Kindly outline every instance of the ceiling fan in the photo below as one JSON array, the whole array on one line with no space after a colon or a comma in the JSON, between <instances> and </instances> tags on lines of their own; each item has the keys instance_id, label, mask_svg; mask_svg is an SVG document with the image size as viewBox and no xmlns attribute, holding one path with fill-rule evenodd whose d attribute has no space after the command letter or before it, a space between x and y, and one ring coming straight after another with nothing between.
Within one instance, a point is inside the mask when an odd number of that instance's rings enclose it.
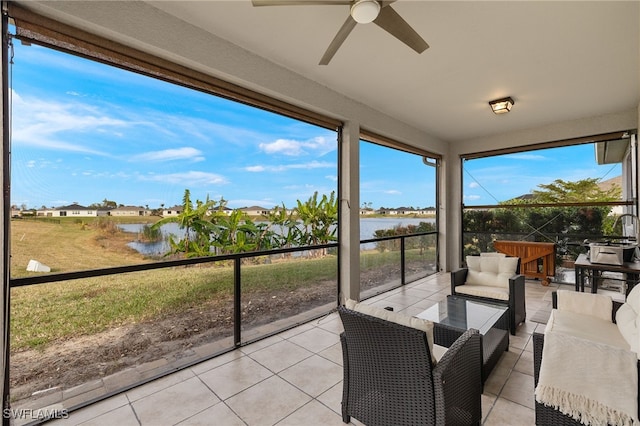
<instances>
[{"instance_id":1,"label":"ceiling fan","mask_svg":"<svg viewBox=\"0 0 640 426\"><path fill-rule=\"evenodd\" d=\"M330 44L320 61L319 65L327 65L353 29L359 23L368 23L372 22L392 35L418 53L423 53L429 46L411 26L389 5L397 0L252 0L253 6L277 6L300 5L351 5L350 14Z\"/></svg>"}]
</instances>

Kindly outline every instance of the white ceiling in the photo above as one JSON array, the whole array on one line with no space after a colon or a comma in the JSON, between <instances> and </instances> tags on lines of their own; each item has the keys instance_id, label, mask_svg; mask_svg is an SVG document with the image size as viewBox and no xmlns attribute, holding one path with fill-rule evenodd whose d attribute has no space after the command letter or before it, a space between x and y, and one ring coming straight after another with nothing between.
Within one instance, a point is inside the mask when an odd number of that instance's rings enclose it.
<instances>
[{"instance_id":1,"label":"white ceiling","mask_svg":"<svg viewBox=\"0 0 640 426\"><path fill-rule=\"evenodd\" d=\"M241 47L445 141L456 141L536 127L557 122L618 112L636 108L640 102L639 39L638 26L640 19L639 3L635 1L617 2L608 1L568 2L534 1L425 1L399 0L392 6L429 43L430 48L419 55L374 24L358 25L327 67L318 65L320 58L349 13L346 5L253 7L250 0L230 1L153 1L148 4L231 42ZM511 95L516 103L509 115L494 115L489 109L488 100Z\"/></svg>"}]
</instances>

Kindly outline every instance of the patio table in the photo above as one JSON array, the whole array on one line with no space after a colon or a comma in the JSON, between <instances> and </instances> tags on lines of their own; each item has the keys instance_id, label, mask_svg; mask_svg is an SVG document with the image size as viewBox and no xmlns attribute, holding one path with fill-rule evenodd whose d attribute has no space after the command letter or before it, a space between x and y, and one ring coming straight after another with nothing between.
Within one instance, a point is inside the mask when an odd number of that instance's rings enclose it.
<instances>
[{"instance_id":1,"label":"patio table","mask_svg":"<svg viewBox=\"0 0 640 426\"><path fill-rule=\"evenodd\" d=\"M508 307L501 305L467 299L463 297L450 295L439 303L415 316L434 322L434 343L444 347L448 347L467 330L472 328L480 331L483 351L482 379L484 383L504 351L508 351L509 341L509 322Z\"/></svg>"}]
</instances>

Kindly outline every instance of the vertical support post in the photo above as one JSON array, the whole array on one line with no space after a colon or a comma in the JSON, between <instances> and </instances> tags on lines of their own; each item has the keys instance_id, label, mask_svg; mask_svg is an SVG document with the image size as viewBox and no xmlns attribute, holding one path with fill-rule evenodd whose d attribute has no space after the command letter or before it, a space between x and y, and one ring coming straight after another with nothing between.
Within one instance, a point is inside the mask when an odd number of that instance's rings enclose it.
<instances>
[{"instance_id":1,"label":"vertical support post","mask_svg":"<svg viewBox=\"0 0 640 426\"><path fill-rule=\"evenodd\" d=\"M405 251L405 243L406 237L402 236L400 240L400 254L401 260L401 285L405 285L406 283L405 275L406 273L405 269L406 264Z\"/></svg>"},{"instance_id":2,"label":"vertical support post","mask_svg":"<svg viewBox=\"0 0 640 426\"><path fill-rule=\"evenodd\" d=\"M2 36L2 138L2 175L3 203L0 215L2 220L2 233L0 237L2 241L2 284L3 290L0 297L0 306L2 306L2 353L0 357L2 364L1 372L3 376L1 381L2 385L2 425L11 425L11 416L5 416L5 409L10 408L10 384L9 380L10 364L10 329L9 325L10 317L10 227L9 219L10 215L10 122L9 85L9 55L10 41L8 31L8 17L6 9L6 3L2 1L2 22L1 26Z\"/></svg>"},{"instance_id":3,"label":"vertical support post","mask_svg":"<svg viewBox=\"0 0 640 426\"><path fill-rule=\"evenodd\" d=\"M241 298L241 258L234 258L234 278L233 282L234 286L234 297L233 301L234 305L234 346L238 348L241 344L241 323L242 319Z\"/></svg>"},{"instance_id":4,"label":"vertical support post","mask_svg":"<svg viewBox=\"0 0 640 426\"><path fill-rule=\"evenodd\" d=\"M359 163L360 131L359 124L355 122L347 122L342 129L339 150L339 212L340 216L339 227L339 282L340 288L339 303L343 303L348 298L359 301L360 293L360 238L359 209Z\"/></svg>"}]
</instances>

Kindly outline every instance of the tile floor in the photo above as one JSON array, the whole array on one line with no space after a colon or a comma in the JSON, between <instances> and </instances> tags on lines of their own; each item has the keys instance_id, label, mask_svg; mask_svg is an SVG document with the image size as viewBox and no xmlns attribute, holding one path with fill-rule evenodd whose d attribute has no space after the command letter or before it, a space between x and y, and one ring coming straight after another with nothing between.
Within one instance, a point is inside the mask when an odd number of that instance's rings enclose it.
<instances>
[{"instance_id":1,"label":"tile floor","mask_svg":"<svg viewBox=\"0 0 640 426\"><path fill-rule=\"evenodd\" d=\"M339 317L334 313L324 318L250 345L70 413L69 418L54 421L49 424L76 425L237 425L341 425L342 359L339 337L342 327ZM531 333L543 325L529 321L520 326L516 336L510 336L510 346L486 382L482 400L484 425L534 425L533 368ZM449 273L432 276L368 300L367 303L393 307L398 311L414 314L428 308L449 294ZM531 319L536 312L550 310L551 290L558 288L557 283L545 288L538 281L526 281L527 316Z\"/></svg>"}]
</instances>

